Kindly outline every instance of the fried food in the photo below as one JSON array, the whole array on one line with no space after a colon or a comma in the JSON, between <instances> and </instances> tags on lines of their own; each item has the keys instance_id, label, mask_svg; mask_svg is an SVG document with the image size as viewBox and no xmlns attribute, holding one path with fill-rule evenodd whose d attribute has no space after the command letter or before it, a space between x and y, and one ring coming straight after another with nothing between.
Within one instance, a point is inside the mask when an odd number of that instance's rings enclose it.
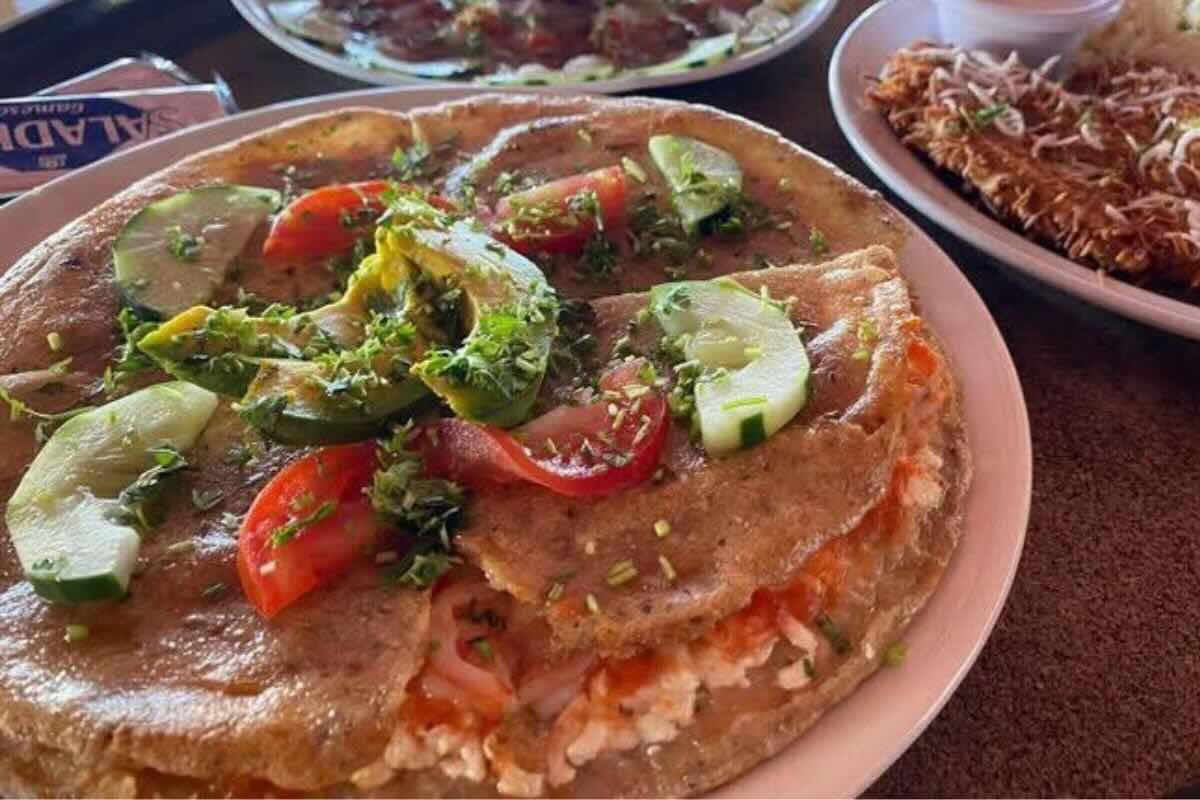
<instances>
[{"instance_id":1,"label":"fried food","mask_svg":"<svg viewBox=\"0 0 1200 800\"><path fill-rule=\"evenodd\" d=\"M1168 69L1112 64L1076 75L1066 86L1047 77L1053 62L1033 68L1020 64L1014 54L1002 62L987 53L920 43L895 53L866 95L906 144L929 158L935 165L960 177L967 191L977 195L987 209L1028 236L1061 251L1071 258L1133 279L1189 286L1200 283L1200 76Z\"/></svg>"}]
</instances>

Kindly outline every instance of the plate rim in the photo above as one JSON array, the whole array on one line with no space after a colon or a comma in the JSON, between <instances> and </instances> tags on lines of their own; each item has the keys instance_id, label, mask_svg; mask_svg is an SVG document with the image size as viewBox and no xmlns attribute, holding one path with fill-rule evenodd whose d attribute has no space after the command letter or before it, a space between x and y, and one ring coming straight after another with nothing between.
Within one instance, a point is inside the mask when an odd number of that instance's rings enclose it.
<instances>
[{"instance_id":1,"label":"plate rim","mask_svg":"<svg viewBox=\"0 0 1200 800\"><path fill-rule=\"evenodd\" d=\"M811 8L798 10L797 15L806 15L799 25L794 25L782 36L765 46L744 54L738 54L717 64L654 76L636 75L593 81L584 81L548 86L497 86L422 78L418 76L392 76L386 72L363 67L283 30L272 21L265 7L267 0L229 0L237 11L256 31L282 50L309 64L341 76L378 86L469 87L479 90L556 93L586 92L600 94L634 91L699 82L743 71L780 56L818 31L837 7L839 0L808 0Z\"/></svg>"},{"instance_id":2,"label":"plate rim","mask_svg":"<svg viewBox=\"0 0 1200 800\"><path fill-rule=\"evenodd\" d=\"M878 114L865 108L861 100L862 75L848 76L850 55L869 31L885 27L890 12L904 2L905 16L924 14L932 19L935 13L932 0L881 0L860 15L844 32L831 57L828 79L829 94L837 123L857 154L890 189L936 225L1005 265L1084 301L1130 319L1189 338L1200 339L1200 307L1144 289L1075 262L1015 232L983 212L948 186L897 139ZM917 173L921 183L913 183L911 173Z\"/></svg>"},{"instance_id":3,"label":"plate rim","mask_svg":"<svg viewBox=\"0 0 1200 800\"><path fill-rule=\"evenodd\" d=\"M979 295L936 242L899 211L912 233L900 257L921 266L904 270L926 319L955 318L986 346L970 353L939 323L934 324L964 386L962 405L975 462L975 478L964 504L963 538L926 607L919 613L904 636L914 645L904 669L877 671L841 703L827 710L816 725L777 755L714 791L720 797L857 796L908 748L937 715L975 663L1007 601L1023 550L1032 495L1032 453L1028 413L1016 368L998 328ZM49 214L56 220L51 233L78 216L73 210L86 206L190 153L224 144L252 131L302 115L372 102L395 111L486 92L477 87L433 87L421 85L362 90L285 102L187 129L149 142L62 177L0 208L0 227L22 229L39 214ZM838 774L837 767L805 774L806 782L800 789L794 783L798 765L818 742L833 747L829 731L844 729L865 711L877 730L887 731L867 758L839 759L856 765ZM0 267L28 248L7 237L0 241ZM965 631L948 631L951 611L972 615ZM883 697L892 713L882 715L869 709ZM989 582L980 590L972 571L985 570ZM981 486L981 479L998 469L1004 477ZM927 302L941 292L951 295L944 302ZM985 459L985 451L1004 454L1002 459ZM73 201L60 206L59 197L74 197ZM998 508L980 507L988 501ZM987 562L988 547L995 551Z\"/></svg>"}]
</instances>

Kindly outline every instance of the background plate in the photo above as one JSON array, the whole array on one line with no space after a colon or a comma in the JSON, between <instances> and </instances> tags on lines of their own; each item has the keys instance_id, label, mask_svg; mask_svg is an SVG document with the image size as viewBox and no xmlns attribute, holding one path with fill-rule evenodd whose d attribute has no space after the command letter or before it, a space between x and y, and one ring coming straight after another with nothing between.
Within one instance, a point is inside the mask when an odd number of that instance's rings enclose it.
<instances>
[{"instance_id":1,"label":"background plate","mask_svg":"<svg viewBox=\"0 0 1200 800\"><path fill-rule=\"evenodd\" d=\"M734 56L718 64L662 75L616 77L598 81L569 83L553 86L516 86L508 88L525 91L569 92L581 89L593 93L610 93L645 90L649 88L698 82L741 71L779 56L814 33L833 11L838 0L810 0L795 15L792 27L782 36L767 46L751 52ZM447 82L406 76L364 67L350 58L294 36L278 26L266 10L267 0L231 0L234 6L253 27L276 45L301 59L326 70L370 84L385 85L447 85Z\"/></svg>"},{"instance_id":2,"label":"background plate","mask_svg":"<svg viewBox=\"0 0 1200 800\"><path fill-rule=\"evenodd\" d=\"M891 189L939 225L1006 264L1087 301L1145 323L1200 340L1200 308L1126 283L1063 257L1013 231L980 210L944 182L932 169L899 141L882 116L866 106L862 96L866 88L865 77L877 75L893 51L922 39L938 41L939 37L934 0L882 0L847 29L833 54L828 82L836 120L860 157Z\"/></svg>"},{"instance_id":3,"label":"background plate","mask_svg":"<svg viewBox=\"0 0 1200 800\"><path fill-rule=\"evenodd\" d=\"M1011 358L985 306L957 268L929 237L915 227L900 260L926 318L942 340L962 385L966 422L975 460L975 478L966 505L965 534L939 588L906 637L911 651L900 668L881 670L782 754L718 791L720 797L834 797L858 795L893 762L934 718L974 662L1006 599L1023 546L1031 494L1031 459L1029 425L1022 393ZM282 104L202 125L153 141L52 182L0 208L0 268L6 269L42 238L135 181L190 154L301 115L356 105L400 110L479 93L471 89L396 88L348 93Z\"/></svg>"}]
</instances>

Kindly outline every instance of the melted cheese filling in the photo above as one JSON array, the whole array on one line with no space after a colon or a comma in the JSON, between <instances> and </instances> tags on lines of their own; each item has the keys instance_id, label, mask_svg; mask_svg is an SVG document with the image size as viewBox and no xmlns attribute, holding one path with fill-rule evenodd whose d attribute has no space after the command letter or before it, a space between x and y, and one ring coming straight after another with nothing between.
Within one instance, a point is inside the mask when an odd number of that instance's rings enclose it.
<instances>
[{"instance_id":1,"label":"melted cheese filling","mask_svg":"<svg viewBox=\"0 0 1200 800\"><path fill-rule=\"evenodd\" d=\"M402 771L438 768L449 777L491 782L506 796L532 797L572 781L581 767L607 753L656 748L673 740L693 722L702 691L750 688L752 671L763 668L783 641L788 649L785 665L775 667L774 684L787 692L803 692L846 653L847 643L819 633L800 619L816 619L836 600L838 571L853 554L844 543L874 525L887 536L900 525L911 525L941 504L945 488L941 478L942 458L929 446L949 393L939 356L916 338L910 348L910 402L906 414L906 454L899 458L888 496L855 531L830 543L807 560L793 583L779 591L758 590L748 605L693 642L667 646L627 659L597 662L591 657L571 661L537 677L538 686L509 687L509 698L489 698L508 711L525 706L550 724L542 749L544 763L535 768L522 763L502 744L497 716L466 709L479 708L479 697L430 672L429 662L411 685L406 718L387 745L382 759L355 772L351 781L364 790L379 788ZM884 644L863 640L858 649L870 661ZM438 651L452 644L439 644L429 661L437 661Z\"/></svg>"}]
</instances>

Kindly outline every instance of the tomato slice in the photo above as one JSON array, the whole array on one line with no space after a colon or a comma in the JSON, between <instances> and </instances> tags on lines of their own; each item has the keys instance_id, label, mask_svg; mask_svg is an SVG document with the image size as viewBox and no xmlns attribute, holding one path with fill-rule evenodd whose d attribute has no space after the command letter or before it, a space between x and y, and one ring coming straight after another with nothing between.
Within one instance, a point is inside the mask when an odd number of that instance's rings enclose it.
<instances>
[{"instance_id":1,"label":"tomato slice","mask_svg":"<svg viewBox=\"0 0 1200 800\"><path fill-rule=\"evenodd\" d=\"M668 404L660 391L644 384L638 376L644 362L634 360L605 375L601 382L602 399L584 406L561 406L511 432L458 419L444 419L424 427L416 440L429 472L476 488L522 480L532 482L564 496L585 496L607 494L636 486L652 476L662 456L669 428Z\"/></svg>"},{"instance_id":2,"label":"tomato slice","mask_svg":"<svg viewBox=\"0 0 1200 800\"><path fill-rule=\"evenodd\" d=\"M626 213L627 181L623 167L615 166L562 178L506 197L497 204L492 234L520 252L577 253L597 230L597 214L605 230L616 228L624 224ZM585 208L579 199L588 192L595 192L596 209Z\"/></svg>"},{"instance_id":3,"label":"tomato slice","mask_svg":"<svg viewBox=\"0 0 1200 800\"><path fill-rule=\"evenodd\" d=\"M240 528L237 564L242 587L253 604L268 618L313 590L335 577L370 550L387 527L374 511L362 491L368 486L377 467L376 445L373 441L321 449L284 467L257 495ZM278 545L271 540L290 527L294 530L290 538Z\"/></svg>"},{"instance_id":4,"label":"tomato slice","mask_svg":"<svg viewBox=\"0 0 1200 800\"><path fill-rule=\"evenodd\" d=\"M275 262L335 255L349 251L358 239L370 235L379 217L387 208L381 196L390 189L401 191L420 191L412 185L383 180L330 185L308 192L294 200L276 217L263 247L264 258ZM443 210L454 210L454 205L443 198L432 194L429 198L431 204Z\"/></svg>"}]
</instances>

